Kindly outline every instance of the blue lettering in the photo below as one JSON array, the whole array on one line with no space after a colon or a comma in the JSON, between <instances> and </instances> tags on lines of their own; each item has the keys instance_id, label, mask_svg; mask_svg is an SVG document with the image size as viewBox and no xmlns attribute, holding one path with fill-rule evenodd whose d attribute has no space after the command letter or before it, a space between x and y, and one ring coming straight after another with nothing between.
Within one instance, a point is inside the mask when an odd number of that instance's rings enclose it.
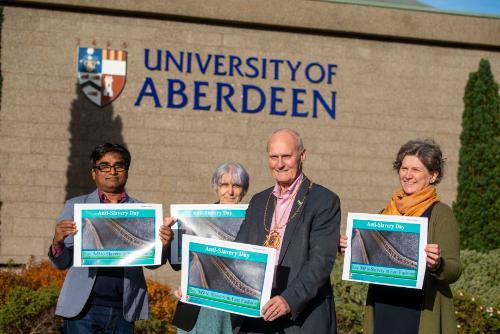
<instances>
[{"instance_id":1,"label":"blue lettering","mask_svg":"<svg viewBox=\"0 0 500 334\"><path fill-rule=\"evenodd\" d=\"M172 53L168 50L166 50L165 55L166 53L165 62L165 71L170 71L170 62L172 62L179 72L183 73L183 68L184 52L179 52L179 59L176 59Z\"/></svg>"},{"instance_id":2,"label":"blue lettering","mask_svg":"<svg viewBox=\"0 0 500 334\"><path fill-rule=\"evenodd\" d=\"M271 87L270 109L270 114L273 115L285 116L287 114L287 110L277 110L277 104L283 102L283 99L277 96L278 92L284 92L286 88L280 87Z\"/></svg>"},{"instance_id":3,"label":"blue lettering","mask_svg":"<svg viewBox=\"0 0 500 334\"><path fill-rule=\"evenodd\" d=\"M215 65L214 71L214 75L219 75L217 76L226 75L227 71L223 71L224 64L223 59L224 61L225 56L221 54L214 56L215 60L214 67Z\"/></svg>"},{"instance_id":4,"label":"blue lettering","mask_svg":"<svg viewBox=\"0 0 500 334\"><path fill-rule=\"evenodd\" d=\"M328 71L329 75L328 80L328 84L331 84L333 81L333 76L337 75L336 74L337 65L335 64L328 64Z\"/></svg>"},{"instance_id":5,"label":"blue lettering","mask_svg":"<svg viewBox=\"0 0 500 334\"><path fill-rule=\"evenodd\" d=\"M283 63L285 61L276 59L271 59L269 62L272 64L274 64L274 80L279 80L279 65Z\"/></svg>"},{"instance_id":6,"label":"blue lettering","mask_svg":"<svg viewBox=\"0 0 500 334\"><path fill-rule=\"evenodd\" d=\"M186 65L186 73L191 73L192 65L192 54L191 52L187 52L186 55L187 55L186 60L187 64Z\"/></svg>"},{"instance_id":7,"label":"blue lettering","mask_svg":"<svg viewBox=\"0 0 500 334\"><path fill-rule=\"evenodd\" d=\"M309 112L300 112L298 109L299 105L300 105L304 104L304 100L299 97L299 94L305 94L307 90L303 89L292 89L292 112L291 116L294 117L307 117L308 113Z\"/></svg>"},{"instance_id":8,"label":"blue lettering","mask_svg":"<svg viewBox=\"0 0 500 334\"><path fill-rule=\"evenodd\" d=\"M150 50L148 49L144 49L144 64L147 69L152 71L157 70L161 70L161 56L162 52L161 50L157 50L156 63L157 64L153 67L150 66L149 60L149 56Z\"/></svg>"},{"instance_id":9,"label":"blue lettering","mask_svg":"<svg viewBox=\"0 0 500 334\"><path fill-rule=\"evenodd\" d=\"M195 81L194 84L194 102L193 109L196 110L210 110L211 105L201 105L200 102L200 98L205 98L206 96L206 92L202 91L201 88L203 87L207 87L209 86L208 82L200 81Z\"/></svg>"},{"instance_id":10,"label":"blue lettering","mask_svg":"<svg viewBox=\"0 0 500 334\"><path fill-rule=\"evenodd\" d=\"M267 60L266 58L262 58L262 70L261 79L266 79L267 77Z\"/></svg>"},{"instance_id":11,"label":"blue lettering","mask_svg":"<svg viewBox=\"0 0 500 334\"><path fill-rule=\"evenodd\" d=\"M154 97L153 98L155 103L155 107L157 108L161 107L161 106L155 86L153 81L151 77L146 77L143 84L135 103L133 104L136 106L140 106L141 103L144 96Z\"/></svg>"},{"instance_id":12,"label":"blue lettering","mask_svg":"<svg viewBox=\"0 0 500 334\"><path fill-rule=\"evenodd\" d=\"M258 63L258 58L254 57L250 57L246 59L246 64L248 68L252 70L250 73L248 70L245 72L245 76L249 78L256 78L259 74L259 72L256 64L253 63Z\"/></svg>"},{"instance_id":13,"label":"blue lettering","mask_svg":"<svg viewBox=\"0 0 500 334\"><path fill-rule=\"evenodd\" d=\"M229 58L229 65L230 63L229 72L229 76L231 76L231 78L234 74L234 70L236 70L238 73L240 77L244 77L244 76L240 69L242 62L241 58L237 56L230 55Z\"/></svg>"},{"instance_id":14,"label":"blue lettering","mask_svg":"<svg viewBox=\"0 0 500 334\"><path fill-rule=\"evenodd\" d=\"M264 92L257 86L253 85L242 85L242 112L245 113L256 113L260 112L264 108L266 100ZM260 99L260 104L256 107L252 109L249 108L249 91L253 91L257 93L259 95Z\"/></svg>"},{"instance_id":15,"label":"blue lettering","mask_svg":"<svg viewBox=\"0 0 500 334\"><path fill-rule=\"evenodd\" d=\"M305 75L308 81L312 83L319 83L323 81L325 76L325 71L321 64L317 63L311 63L307 65L305 71ZM311 72L314 67L316 67L319 69L320 73L320 75L318 79L313 79L311 76Z\"/></svg>"},{"instance_id":16,"label":"blue lettering","mask_svg":"<svg viewBox=\"0 0 500 334\"><path fill-rule=\"evenodd\" d=\"M202 62L200 55L197 53L196 52L196 57L197 63L201 73L204 74L205 74L207 69L209 66L212 56L211 54L208 55L204 64Z\"/></svg>"},{"instance_id":17,"label":"blue lettering","mask_svg":"<svg viewBox=\"0 0 500 334\"><path fill-rule=\"evenodd\" d=\"M172 108L182 108L187 105L188 99L184 92L186 88L186 84L182 81L177 79L168 79L167 86L167 107ZM175 103L174 99L176 95L180 96L182 102L178 103ZM176 84L179 88L174 88Z\"/></svg>"},{"instance_id":18,"label":"blue lettering","mask_svg":"<svg viewBox=\"0 0 500 334\"><path fill-rule=\"evenodd\" d=\"M296 81L296 73L298 69L302 63L301 61L298 61L294 67L291 62L288 60L286 61L290 69L291 73L291 81Z\"/></svg>"},{"instance_id":19,"label":"blue lettering","mask_svg":"<svg viewBox=\"0 0 500 334\"><path fill-rule=\"evenodd\" d=\"M334 91L331 92L331 106L327 104L327 103L319 91L315 90L313 90L313 118L317 118L317 113L318 101L320 102L323 107L327 112L333 120L334 118L335 120L336 108L336 92Z\"/></svg>"},{"instance_id":20,"label":"blue lettering","mask_svg":"<svg viewBox=\"0 0 500 334\"><path fill-rule=\"evenodd\" d=\"M234 88L230 84L218 82L216 85L217 88L217 92L216 111L222 111L222 101L224 101L233 112L237 112L236 108L235 108L230 99L234 94ZM227 92L226 94L222 93L224 88L227 88Z\"/></svg>"}]
</instances>

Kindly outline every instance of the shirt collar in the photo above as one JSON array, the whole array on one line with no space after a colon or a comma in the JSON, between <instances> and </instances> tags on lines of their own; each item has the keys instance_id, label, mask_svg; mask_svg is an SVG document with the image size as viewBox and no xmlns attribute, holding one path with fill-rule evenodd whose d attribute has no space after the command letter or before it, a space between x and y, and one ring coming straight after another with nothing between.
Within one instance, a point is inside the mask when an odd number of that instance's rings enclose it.
<instances>
[{"instance_id":1,"label":"shirt collar","mask_svg":"<svg viewBox=\"0 0 500 334\"><path fill-rule=\"evenodd\" d=\"M104 204L111 203L111 202L106 195L106 194L99 190L98 191L98 195L101 203L106 203ZM125 191L121 193L118 199L118 203L123 203L127 201L128 197L128 196Z\"/></svg>"},{"instance_id":2,"label":"shirt collar","mask_svg":"<svg viewBox=\"0 0 500 334\"><path fill-rule=\"evenodd\" d=\"M280 195L281 190L279 185L280 184L276 183L273 190L273 195L277 197L277 198L281 198L285 197L286 198L295 193L297 189L300 185L304 179L304 175L301 171L301 173L291 185L290 187L281 194Z\"/></svg>"}]
</instances>

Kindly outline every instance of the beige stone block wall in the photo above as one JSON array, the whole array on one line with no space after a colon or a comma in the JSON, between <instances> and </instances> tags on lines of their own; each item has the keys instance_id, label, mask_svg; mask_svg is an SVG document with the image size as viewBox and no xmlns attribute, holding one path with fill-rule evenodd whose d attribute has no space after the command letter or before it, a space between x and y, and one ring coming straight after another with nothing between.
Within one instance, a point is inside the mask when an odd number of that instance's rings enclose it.
<instances>
[{"instance_id":1,"label":"beige stone block wall","mask_svg":"<svg viewBox=\"0 0 500 334\"><path fill-rule=\"evenodd\" d=\"M445 178L438 189L443 202L451 204L455 196L463 92L469 72L476 70L481 57L490 59L496 78L500 78L500 53L496 51L343 37L319 33L298 33L272 28L272 15L253 13L245 18L249 21L264 22L271 25L264 29L206 22L184 22L180 19L131 17L27 8L5 7L2 35L2 74L4 78L0 116L0 191L1 211L0 262L25 262L30 255L44 258L52 237L55 221L66 197L70 160L82 167L76 176L78 189L88 184L87 163L90 147L103 140L124 140L133 156L127 192L143 201L162 203L167 214L171 203L210 203L216 200L210 189L210 174L218 164L230 160L240 161L247 169L252 180L246 203L254 193L273 185L266 164L265 143L271 132L280 127L292 127L302 134L307 150L306 173L312 180L337 192L342 200L343 224L348 211L375 212L383 207L398 183L391 164L398 147L409 139L433 137L441 144L448 163ZM192 110L192 99L185 109L154 108L149 98L136 108L134 104L146 75L155 81L163 106L165 102L167 77L181 79L192 89L193 80L232 82L236 88L247 82L266 89L271 85L281 86L288 90L294 87L337 92L336 119L331 119L322 111L317 119L272 116L266 111L256 114ZM231 78L161 71L151 72L144 68L144 48L196 52L204 55L215 53L339 64L333 85L316 86L301 80L297 82ZM128 53L127 83L120 97L110 106L100 109L83 99L76 89L76 47L93 45L97 47L125 48ZM157 278L168 277L174 284L179 277L164 268L150 274ZM297 8L339 8L301 1ZM190 7L174 1L176 13L188 13ZM83 6L93 1L58 1ZM478 42L494 44L494 40L485 37ZM318 22L318 28L327 29L328 23ZM482 31L497 28L494 21ZM471 18L463 18L463 22L470 24ZM290 106L288 95L283 105ZM211 86L206 94L214 93Z\"/></svg>"}]
</instances>

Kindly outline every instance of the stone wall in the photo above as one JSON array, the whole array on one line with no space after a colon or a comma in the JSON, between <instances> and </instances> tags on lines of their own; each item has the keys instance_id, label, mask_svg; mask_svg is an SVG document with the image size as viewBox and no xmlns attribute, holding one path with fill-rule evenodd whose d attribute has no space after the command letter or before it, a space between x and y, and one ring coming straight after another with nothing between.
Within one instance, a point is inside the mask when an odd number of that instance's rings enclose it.
<instances>
[{"instance_id":1,"label":"stone wall","mask_svg":"<svg viewBox=\"0 0 500 334\"><path fill-rule=\"evenodd\" d=\"M19 1L17 5L5 7L2 31L2 63L3 87L0 116L0 183L1 219L0 263L24 263L31 254L43 259L51 242L55 221L66 198L92 189L88 171L88 156L93 145L105 140L125 143L133 155L127 190L130 194L146 202L162 203L166 208L173 203L210 203L216 200L210 189L210 175L218 164L230 160L241 162L252 176L247 202L254 193L273 185L266 164L265 144L270 132L281 127L292 127L302 134L307 150L306 173L312 180L337 192L341 198L344 224L347 212L375 212L384 206L398 182L391 163L399 146L410 139L432 137L441 144L447 160L446 175L438 190L443 201L451 204L456 194L456 178L464 88L470 71L476 71L480 58L489 58L498 81L500 77L500 20L363 7L307 1L263 1L261 7L238 1L209 1L200 6L194 1L144 1L137 9L131 2L109 1L99 9L100 1ZM270 115L268 109L254 115L224 110L220 112L194 110L192 98L184 109L165 108L167 79L179 78L188 84L191 93L193 81L209 81L208 96L213 93L213 82L225 81L237 88L246 83L267 89L276 84L289 92L294 88L317 89L323 93L336 92L336 119L321 111L315 118ZM194 52L202 55L221 54L339 65L332 84L315 85L304 80L220 78L214 76L172 71L148 71L144 65L144 49ZM128 52L127 81L121 96L109 106L98 109L81 93L76 76L76 47L123 49ZM139 107L134 106L146 76L155 81L162 106L156 109L152 98L144 99ZM291 107L291 95L284 95L284 106ZM302 109L311 111L308 99ZM164 269L155 276L162 277L168 270Z\"/></svg>"}]
</instances>

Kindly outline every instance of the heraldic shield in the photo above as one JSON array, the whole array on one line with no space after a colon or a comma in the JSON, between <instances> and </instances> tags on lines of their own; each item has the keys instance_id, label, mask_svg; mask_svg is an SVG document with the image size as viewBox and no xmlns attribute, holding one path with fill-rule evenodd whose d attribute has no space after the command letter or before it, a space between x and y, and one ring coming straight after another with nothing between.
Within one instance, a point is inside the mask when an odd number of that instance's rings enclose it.
<instances>
[{"instance_id":1,"label":"heraldic shield","mask_svg":"<svg viewBox=\"0 0 500 334\"><path fill-rule=\"evenodd\" d=\"M127 52L119 50L104 49L96 48L78 48L78 59L77 68L79 83L82 90L86 96L95 104L100 107L107 105L114 101L120 94L125 86L126 76Z\"/></svg>"}]
</instances>

